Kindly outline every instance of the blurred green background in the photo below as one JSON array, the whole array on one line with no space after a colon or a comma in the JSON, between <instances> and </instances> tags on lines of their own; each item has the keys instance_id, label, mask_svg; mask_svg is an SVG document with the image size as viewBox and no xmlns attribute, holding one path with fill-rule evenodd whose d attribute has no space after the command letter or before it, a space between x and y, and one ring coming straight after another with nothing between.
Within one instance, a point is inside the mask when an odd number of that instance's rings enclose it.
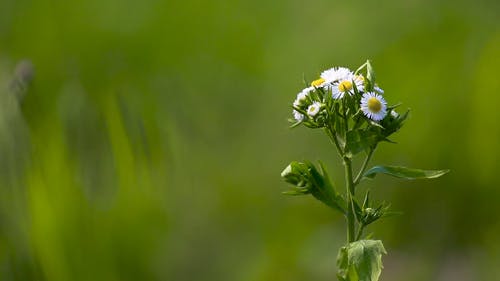
<instances>
[{"instance_id":1,"label":"blurred green background","mask_svg":"<svg viewBox=\"0 0 500 281\"><path fill-rule=\"evenodd\" d=\"M284 197L280 193L288 188L278 175L291 160L325 160L337 185L342 186L343 171L334 149L320 131L287 128L291 103L303 85L303 76L309 81L330 66L346 66L354 69L370 57L387 100L413 109L410 119L394 139L399 145L381 144L373 162L431 169L449 168L452 172L439 180L406 182L380 176L371 184L375 199L392 202L393 209L405 212L370 228L376 238L383 240L388 251L381 280L475 280L498 280L500 273L500 186L498 180L500 157L500 5L498 1L393 1L228 1L90 0L84 1L0 0L0 280L215 280L219 281L334 280L337 250L345 241L345 226L342 218L311 198ZM36 72L28 89L24 83L31 77L30 60Z\"/></svg>"}]
</instances>

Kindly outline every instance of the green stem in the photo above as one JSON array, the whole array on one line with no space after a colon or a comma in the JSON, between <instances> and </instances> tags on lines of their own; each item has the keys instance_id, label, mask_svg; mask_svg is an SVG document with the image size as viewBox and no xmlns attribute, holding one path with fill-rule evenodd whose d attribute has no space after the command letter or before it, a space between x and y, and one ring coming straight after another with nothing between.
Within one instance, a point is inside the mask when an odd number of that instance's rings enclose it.
<instances>
[{"instance_id":1,"label":"green stem","mask_svg":"<svg viewBox=\"0 0 500 281\"><path fill-rule=\"evenodd\" d=\"M348 243L354 242L355 236L355 225L354 208L354 204L353 202L355 193L353 180L352 175L352 165L351 161L348 157L344 157L344 162L346 182L347 197L347 201L348 205L346 219L347 217L347 227L348 225L347 233L347 237Z\"/></svg>"},{"instance_id":2,"label":"green stem","mask_svg":"<svg viewBox=\"0 0 500 281\"><path fill-rule=\"evenodd\" d=\"M371 158L372 157L375 150L375 148L371 148L362 165L359 172L356 177L354 181L354 186L358 185L361 180L364 173Z\"/></svg>"},{"instance_id":3,"label":"green stem","mask_svg":"<svg viewBox=\"0 0 500 281\"><path fill-rule=\"evenodd\" d=\"M356 237L356 241L360 240L364 230L365 226L365 225L362 224L358 230L357 236Z\"/></svg>"},{"instance_id":4,"label":"green stem","mask_svg":"<svg viewBox=\"0 0 500 281\"><path fill-rule=\"evenodd\" d=\"M327 134L332 142L336 147L338 154L339 152L340 157L343 157L343 150L342 150L340 145L336 136L336 134L334 130L331 126L328 126L325 130Z\"/></svg>"}]
</instances>

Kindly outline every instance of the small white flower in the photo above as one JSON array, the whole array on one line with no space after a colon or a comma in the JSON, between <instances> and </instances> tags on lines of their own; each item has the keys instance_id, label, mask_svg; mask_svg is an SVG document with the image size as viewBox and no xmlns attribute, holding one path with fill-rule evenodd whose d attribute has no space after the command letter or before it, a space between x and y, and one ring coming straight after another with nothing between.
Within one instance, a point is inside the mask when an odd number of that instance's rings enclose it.
<instances>
[{"instance_id":1,"label":"small white flower","mask_svg":"<svg viewBox=\"0 0 500 281\"><path fill-rule=\"evenodd\" d=\"M309 87L302 90L302 91L298 93L295 102L294 100L294 105L298 105L303 104L305 103L310 92L314 90L314 88L313 87Z\"/></svg>"},{"instance_id":2,"label":"small white flower","mask_svg":"<svg viewBox=\"0 0 500 281\"><path fill-rule=\"evenodd\" d=\"M354 75L353 81L356 86L356 87L359 92L363 92L364 90L364 85L365 79L363 75Z\"/></svg>"},{"instance_id":3,"label":"small white flower","mask_svg":"<svg viewBox=\"0 0 500 281\"><path fill-rule=\"evenodd\" d=\"M320 78L318 79L317 79L311 82L311 87L316 88L324 87L325 83L325 79L321 78Z\"/></svg>"},{"instance_id":4,"label":"small white flower","mask_svg":"<svg viewBox=\"0 0 500 281\"><path fill-rule=\"evenodd\" d=\"M396 111L392 110L391 111L390 113L392 117L397 118L399 117L399 115Z\"/></svg>"},{"instance_id":5,"label":"small white flower","mask_svg":"<svg viewBox=\"0 0 500 281\"><path fill-rule=\"evenodd\" d=\"M309 106L307 110L307 114L312 117L314 117L320 110L322 106L323 105L319 102L315 102Z\"/></svg>"},{"instance_id":6,"label":"small white flower","mask_svg":"<svg viewBox=\"0 0 500 281\"><path fill-rule=\"evenodd\" d=\"M332 83L340 80L344 80L347 79L352 76L352 72L348 68L342 67L333 67L333 68L323 71L320 76L324 81L326 83Z\"/></svg>"},{"instance_id":7,"label":"small white flower","mask_svg":"<svg viewBox=\"0 0 500 281\"><path fill-rule=\"evenodd\" d=\"M364 77L360 75L358 75L350 74L345 77L344 78L333 83L331 87L332 93L332 97L335 99L339 99L343 98L346 93L350 95L354 95L354 85L358 91L363 91L364 89Z\"/></svg>"},{"instance_id":8,"label":"small white flower","mask_svg":"<svg viewBox=\"0 0 500 281\"><path fill-rule=\"evenodd\" d=\"M368 92L362 96L360 106L365 116L375 121L380 121L386 116L387 112L387 104L383 97L376 93L372 92Z\"/></svg>"},{"instance_id":9,"label":"small white flower","mask_svg":"<svg viewBox=\"0 0 500 281\"><path fill-rule=\"evenodd\" d=\"M303 121L305 116L301 113L294 109L293 112L294 118L297 122L301 122Z\"/></svg>"}]
</instances>

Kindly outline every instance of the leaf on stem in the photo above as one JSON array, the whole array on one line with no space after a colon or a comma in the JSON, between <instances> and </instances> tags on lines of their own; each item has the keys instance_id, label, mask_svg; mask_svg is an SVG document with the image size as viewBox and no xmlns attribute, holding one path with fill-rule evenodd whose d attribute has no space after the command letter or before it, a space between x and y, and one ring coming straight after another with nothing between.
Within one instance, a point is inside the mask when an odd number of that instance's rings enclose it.
<instances>
[{"instance_id":1,"label":"leaf on stem","mask_svg":"<svg viewBox=\"0 0 500 281\"><path fill-rule=\"evenodd\" d=\"M375 85L375 73L370 61L371 60L367 60L366 65L367 63L367 77L371 84L371 85Z\"/></svg>"},{"instance_id":2,"label":"leaf on stem","mask_svg":"<svg viewBox=\"0 0 500 281\"><path fill-rule=\"evenodd\" d=\"M437 178L444 175L450 171L448 170L427 170L415 169L397 166L375 166L369 170L364 173L363 178L369 178L373 179L377 174L383 174L390 175L394 177L406 179L410 180L419 179L428 179Z\"/></svg>"}]
</instances>

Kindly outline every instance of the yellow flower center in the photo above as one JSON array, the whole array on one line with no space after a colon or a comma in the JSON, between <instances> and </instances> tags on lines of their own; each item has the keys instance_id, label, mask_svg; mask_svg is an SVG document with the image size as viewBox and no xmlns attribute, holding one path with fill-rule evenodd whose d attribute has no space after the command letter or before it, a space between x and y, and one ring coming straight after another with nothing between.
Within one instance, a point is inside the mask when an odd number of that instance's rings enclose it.
<instances>
[{"instance_id":1,"label":"yellow flower center","mask_svg":"<svg viewBox=\"0 0 500 281\"><path fill-rule=\"evenodd\" d=\"M352 89L352 85L353 86L351 81L346 80L342 81L342 82L338 84L338 90L342 92L346 92Z\"/></svg>"},{"instance_id":2,"label":"yellow flower center","mask_svg":"<svg viewBox=\"0 0 500 281\"><path fill-rule=\"evenodd\" d=\"M382 108L382 104L377 98L373 97L372 97L370 98L369 98L367 103L368 107L369 110L374 113L378 113Z\"/></svg>"},{"instance_id":3,"label":"yellow flower center","mask_svg":"<svg viewBox=\"0 0 500 281\"><path fill-rule=\"evenodd\" d=\"M311 86L317 87L321 85L325 82L325 79L321 78L318 79L311 82Z\"/></svg>"}]
</instances>

